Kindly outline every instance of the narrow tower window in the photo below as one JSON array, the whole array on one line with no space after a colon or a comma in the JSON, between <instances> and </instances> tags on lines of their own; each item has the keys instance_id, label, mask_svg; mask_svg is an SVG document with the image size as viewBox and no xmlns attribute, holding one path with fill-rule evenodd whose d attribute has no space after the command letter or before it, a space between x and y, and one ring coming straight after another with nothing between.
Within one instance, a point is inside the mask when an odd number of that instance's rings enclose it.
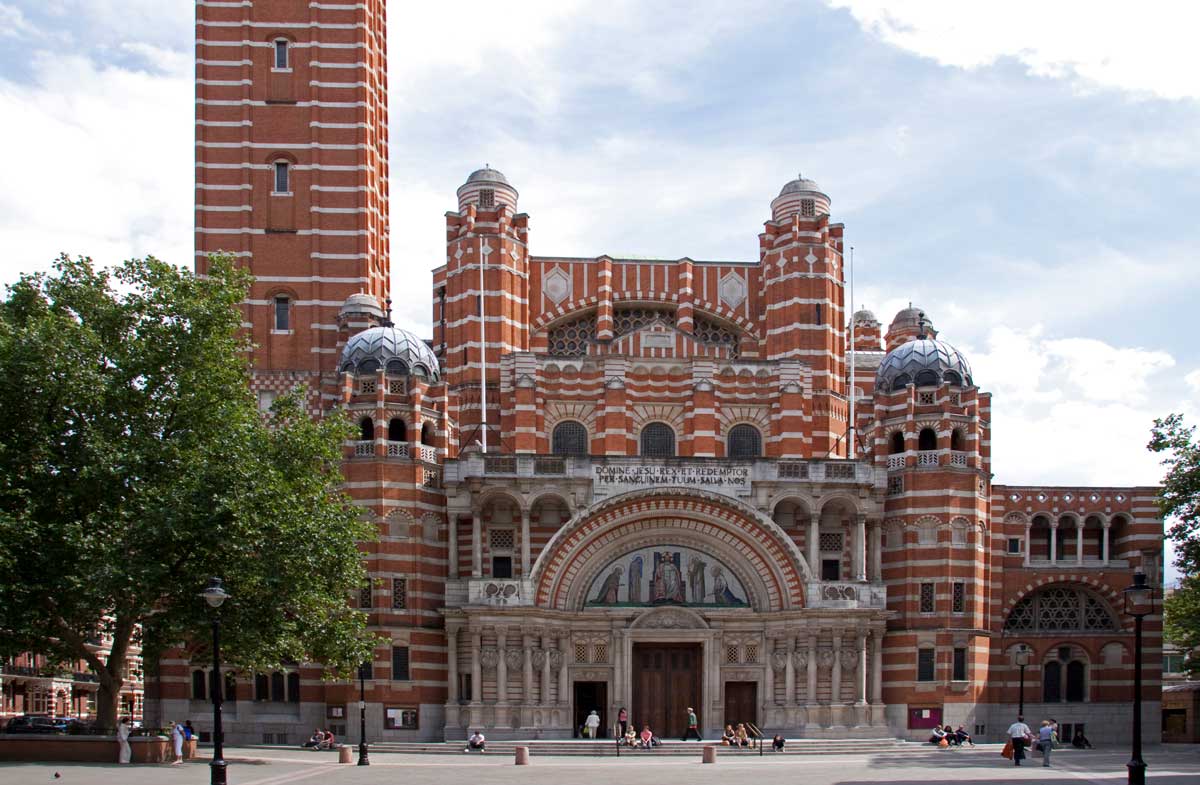
<instances>
[{"instance_id":1,"label":"narrow tower window","mask_svg":"<svg viewBox=\"0 0 1200 785\"><path fill-rule=\"evenodd\" d=\"M918 449L921 451L931 451L937 449L937 439L936 432L930 428L924 428L919 432L918 439Z\"/></svg>"},{"instance_id":2,"label":"narrow tower window","mask_svg":"<svg viewBox=\"0 0 1200 785\"><path fill-rule=\"evenodd\" d=\"M804 217L815 217L815 202L811 199L802 199L800 205L800 214Z\"/></svg>"},{"instance_id":3,"label":"narrow tower window","mask_svg":"<svg viewBox=\"0 0 1200 785\"><path fill-rule=\"evenodd\" d=\"M289 69L289 42L285 39L276 39L274 42L274 68L278 70L284 70Z\"/></svg>"},{"instance_id":4,"label":"narrow tower window","mask_svg":"<svg viewBox=\"0 0 1200 785\"><path fill-rule=\"evenodd\" d=\"M277 296L274 300L275 311L274 318L274 329L277 331L286 331L290 330L290 299L286 296Z\"/></svg>"},{"instance_id":5,"label":"narrow tower window","mask_svg":"<svg viewBox=\"0 0 1200 785\"><path fill-rule=\"evenodd\" d=\"M494 189L481 189L479 193L479 198L478 205L482 208L493 208L495 205L495 194Z\"/></svg>"},{"instance_id":6,"label":"narrow tower window","mask_svg":"<svg viewBox=\"0 0 1200 785\"><path fill-rule=\"evenodd\" d=\"M290 170L289 163L285 161L276 161L274 164L274 193L281 194L285 194L290 193Z\"/></svg>"}]
</instances>

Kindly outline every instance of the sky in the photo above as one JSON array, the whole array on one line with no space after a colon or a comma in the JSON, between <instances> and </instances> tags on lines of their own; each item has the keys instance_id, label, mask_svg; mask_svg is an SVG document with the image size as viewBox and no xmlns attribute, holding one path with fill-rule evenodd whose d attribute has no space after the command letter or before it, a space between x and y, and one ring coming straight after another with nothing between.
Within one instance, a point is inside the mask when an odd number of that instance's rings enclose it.
<instances>
[{"instance_id":1,"label":"sky","mask_svg":"<svg viewBox=\"0 0 1200 785\"><path fill-rule=\"evenodd\" d=\"M885 325L909 301L924 308L944 338L968 355L980 386L993 393L993 469L999 484L1149 485L1160 481L1163 469L1145 447L1153 419L1177 410L1200 422L1200 349L1196 345L1200 227L1200 51L1193 39L1200 20L1198 4L1147 0L1136 7L1110 1L812 0L788 3L633 0L390 4L389 39L392 271L397 322L428 337L431 309L430 270L444 261L444 212L456 208L455 188L485 161L504 172L521 193L520 209L530 214L534 254L753 260L771 199L798 171L822 184L856 254L856 304L871 309ZM0 148L9 151L0 172L0 284L48 266L58 253L86 254L105 264L148 253L186 266L192 259L194 3L174 0L0 0Z\"/></svg>"}]
</instances>

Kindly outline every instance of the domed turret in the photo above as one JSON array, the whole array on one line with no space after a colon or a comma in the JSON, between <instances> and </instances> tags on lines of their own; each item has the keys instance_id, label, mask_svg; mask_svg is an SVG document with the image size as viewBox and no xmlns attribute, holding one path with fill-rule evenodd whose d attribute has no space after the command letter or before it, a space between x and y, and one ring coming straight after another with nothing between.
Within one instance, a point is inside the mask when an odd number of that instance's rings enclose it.
<instances>
[{"instance_id":1,"label":"domed turret","mask_svg":"<svg viewBox=\"0 0 1200 785\"><path fill-rule=\"evenodd\" d=\"M861 309L852 314L852 322L854 329L854 346L856 350L871 351L880 351L882 346L881 325L871 310Z\"/></svg>"},{"instance_id":2,"label":"domed turret","mask_svg":"<svg viewBox=\"0 0 1200 785\"><path fill-rule=\"evenodd\" d=\"M372 373L384 368L389 374L425 377L433 381L441 379L438 361L431 348L422 340L411 333L393 326L382 326L369 329L352 336L343 349L339 366L341 372Z\"/></svg>"},{"instance_id":3,"label":"domed turret","mask_svg":"<svg viewBox=\"0 0 1200 785\"><path fill-rule=\"evenodd\" d=\"M830 215L830 197L824 193L816 182L798 175L797 179L791 181L784 185L779 194L772 202L773 219L777 221L795 215L805 218L814 218L819 215Z\"/></svg>"},{"instance_id":4,"label":"domed turret","mask_svg":"<svg viewBox=\"0 0 1200 785\"><path fill-rule=\"evenodd\" d=\"M938 333L924 310L911 304L898 312L887 329L886 336L886 346L889 351L899 346L905 342L920 337L929 337L936 338Z\"/></svg>"},{"instance_id":5,"label":"domed turret","mask_svg":"<svg viewBox=\"0 0 1200 785\"><path fill-rule=\"evenodd\" d=\"M875 386L876 392L887 393L903 389L909 384L920 386L939 386L944 383L961 386L974 386L972 373L966 358L956 349L948 343L927 337L921 337L915 340L908 341L889 351L882 361L877 372Z\"/></svg>"},{"instance_id":6,"label":"domed turret","mask_svg":"<svg viewBox=\"0 0 1200 785\"><path fill-rule=\"evenodd\" d=\"M349 296L342 305L339 314L343 319L352 319L356 317L369 317L375 320L381 320L385 317L385 313L375 296L364 293L357 293Z\"/></svg>"},{"instance_id":7,"label":"domed turret","mask_svg":"<svg viewBox=\"0 0 1200 785\"><path fill-rule=\"evenodd\" d=\"M471 173L464 184L457 191L460 212L473 203L480 209L490 210L500 205L506 205L516 211L518 193L502 172L486 166Z\"/></svg>"}]
</instances>

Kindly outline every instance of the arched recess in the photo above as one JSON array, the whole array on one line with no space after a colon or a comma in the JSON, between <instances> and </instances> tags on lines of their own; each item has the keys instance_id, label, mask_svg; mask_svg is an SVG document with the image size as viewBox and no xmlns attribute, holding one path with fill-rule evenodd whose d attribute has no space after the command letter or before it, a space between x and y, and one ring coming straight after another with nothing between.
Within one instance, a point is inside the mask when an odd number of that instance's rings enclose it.
<instances>
[{"instance_id":1,"label":"arched recess","mask_svg":"<svg viewBox=\"0 0 1200 785\"><path fill-rule=\"evenodd\" d=\"M1123 615L1114 611L1119 605L1117 594L1111 588L1045 579L1030 590L1013 598L1012 604L1004 609L1004 635L1040 636L1085 633L1118 632L1123 629Z\"/></svg>"},{"instance_id":2,"label":"arched recess","mask_svg":"<svg viewBox=\"0 0 1200 785\"><path fill-rule=\"evenodd\" d=\"M538 557L531 574L537 606L563 610L583 608L585 593L594 578L622 552L655 543L674 544L720 554L721 560L737 571L738 578L754 597L756 609L782 610L804 607L804 583L812 578L807 564L795 543L769 518L734 498L688 489L663 488L626 493L598 503L580 513L554 535Z\"/></svg>"}]
</instances>

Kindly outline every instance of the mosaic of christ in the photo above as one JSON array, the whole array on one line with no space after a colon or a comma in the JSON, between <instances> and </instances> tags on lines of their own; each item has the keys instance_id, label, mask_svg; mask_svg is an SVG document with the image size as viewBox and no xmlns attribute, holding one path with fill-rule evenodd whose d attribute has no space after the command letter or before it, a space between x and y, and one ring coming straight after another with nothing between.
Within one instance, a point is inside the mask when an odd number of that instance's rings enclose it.
<instances>
[{"instance_id":1,"label":"mosaic of christ","mask_svg":"<svg viewBox=\"0 0 1200 785\"><path fill-rule=\"evenodd\" d=\"M593 606L646 606L669 605L710 606L745 606L747 594L738 580L726 566L706 554L681 546L656 546L643 549L621 556L605 567L593 582L587 593L587 604Z\"/></svg>"}]
</instances>

